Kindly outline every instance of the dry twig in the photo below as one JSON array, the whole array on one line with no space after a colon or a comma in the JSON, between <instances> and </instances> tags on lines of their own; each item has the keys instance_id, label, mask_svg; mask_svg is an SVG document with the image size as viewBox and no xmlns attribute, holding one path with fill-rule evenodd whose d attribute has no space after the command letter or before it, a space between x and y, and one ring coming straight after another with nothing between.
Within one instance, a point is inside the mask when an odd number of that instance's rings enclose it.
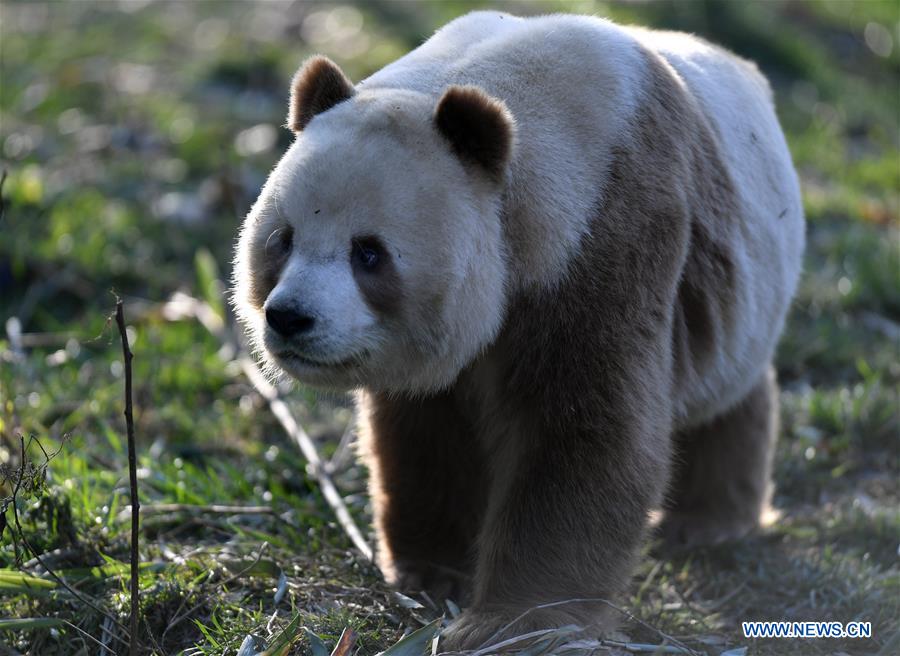
<instances>
[{"instance_id":1,"label":"dry twig","mask_svg":"<svg viewBox=\"0 0 900 656\"><path fill-rule=\"evenodd\" d=\"M242 370L262 397L267 401L272 412L292 440L297 444L308 463L308 470L316 479L326 501L331 507L339 523L354 545L371 562L374 558L373 551L350 514L312 440L294 416L276 388L271 385L253 361L247 355L239 355L237 360ZM207 330L235 352L241 352L235 346L235 341L228 333L222 320L205 301L179 293L173 300L166 304L163 315L171 320L188 317L198 319Z\"/></svg>"},{"instance_id":2,"label":"dry twig","mask_svg":"<svg viewBox=\"0 0 900 656\"><path fill-rule=\"evenodd\" d=\"M121 631L130 636L126 627L114 617L101 608L84 595L72 587L48 565L31 545L22 529L17 509L16 499L21 486L27 459L27 451L24 437L20 436L21 464L17 480L13 490L11 506L13 510L13 515L17 536L22 542L25 547L33 556L35 561L61 586L79 601L97 612L114 623ZM113 636L118 640L123 641L117 636Z\"/></svg>"},{"instance_id":3,"label":"dry twig","mask_svg":"<svg viewBox=\"0 0 900 656\"><path fill-rule=\"evenodd\" d=\"M125 414L127 434L131 511L131 524L130 567L131 571L130 584L131 592L129 653L134 656L138 653L138 620L140 612L139 597L139 513L140 509L137 476L136 453L133 414L132 387L132 363L133 355L130 349L128 339L124 316L123 302L118 298L116 305L116 321L122 343L125 377Z\"/></svg>"},{"instance_id":4,"label":"dry twig","mask_svg":"<svg viewBox=\"0 0 900 656\"><path fill-rule=\"evenodd\" d=\"M373 561L374 555L371 547L367 542L350 514L348 509L326 469L312 440L300 424L295 419L276 388L267 381L254 362L246 356L239 356L239 362L242 369L257 390L267 401L272 412L289 436L298 446L308 462L308 469L318 482L324 497L335 513L336 518L355 546L368 560Z\"/></svg>"},{"instance_id":5,"label":"dry twig","mask_svg":"<svg viewBox=\"0 0 900 656\"><path fill-rule=\"evenodd\" d=\"M156 504L142 504L139 511L143 516L174 513L183 513L199 515L273 515L277 517L278 513L272 508L268 506L247 506L214 504L204 505L177 503L160 503ZM126 506L121 512L117 514L116 519L120 521L132 514L131 506Z\"/></svg>"},{"instance_id":6,"label":"dry twig","mask_svg":"<svg viewBox=\"0 0 900 656\"><path fill-rule=\"evenodd\" d=\"M160 639L163 644L169 631L193 614L197 610L206 604L206 600L201 601L185 611L184 608L188 598L185 597L174 614L173 619L169 622ZM261 558L268 547L268 542L263 542L252 562L237 573L218 584L223 589L254 568Z\"/></svg>"},{"instance_id":7,"label":"dry twig","mask_svg":"<svg viewBox=\"0 0 900 656\"><path fill-rule=\"evenodd\" d=\"M630 620L657 634L669 643L677 647L685 654L692 656L701 656L698 652L690 648L682 642L659 629L638 618L628 611L603 598L575 598L542 604L529 608L497 631L483 644L476 650L475 654L487 653L496 645L492 644L509 629L533 611L571 604L588 603L598 603L603 604L620 613Z\"/></svg>"}]
</instances>

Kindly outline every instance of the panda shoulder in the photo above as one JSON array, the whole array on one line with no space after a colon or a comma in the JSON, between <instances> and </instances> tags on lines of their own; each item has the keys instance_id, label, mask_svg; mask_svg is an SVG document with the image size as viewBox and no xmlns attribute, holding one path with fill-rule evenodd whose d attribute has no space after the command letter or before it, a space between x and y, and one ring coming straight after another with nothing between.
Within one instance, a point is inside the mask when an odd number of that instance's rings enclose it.
<instances>
[{"instance_id":1,"label":"panda shoulder","mask_svg":"<svg viewBox=\"0 0 900 656\"><path fill-rule=\"evenodd\" d=\"M500 31L506 31L520 25L528 20L499 11L479 10L467 13L457 18L438 29L428 41L435 44L456 45L469 45L497 35Z\"/></svg>"}]
</instances>

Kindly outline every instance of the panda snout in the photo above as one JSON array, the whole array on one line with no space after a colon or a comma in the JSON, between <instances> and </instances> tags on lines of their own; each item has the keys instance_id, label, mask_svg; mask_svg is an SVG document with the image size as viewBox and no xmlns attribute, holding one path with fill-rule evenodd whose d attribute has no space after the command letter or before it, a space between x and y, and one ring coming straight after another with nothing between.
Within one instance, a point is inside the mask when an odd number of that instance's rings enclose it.
<instances>
[{"instance_id":1,"label":"panda snout","mask_svg":"<svg viewBox=\"0 0 900 656\"><path fill-rule=\"evenodd\" d=\"M292 338L309 332L313 327L315 323L315 317L293 307L281 306L270 306L265 309L265 315L267 324L277 333L284 338Z\"/></svg>"}]
</instances>

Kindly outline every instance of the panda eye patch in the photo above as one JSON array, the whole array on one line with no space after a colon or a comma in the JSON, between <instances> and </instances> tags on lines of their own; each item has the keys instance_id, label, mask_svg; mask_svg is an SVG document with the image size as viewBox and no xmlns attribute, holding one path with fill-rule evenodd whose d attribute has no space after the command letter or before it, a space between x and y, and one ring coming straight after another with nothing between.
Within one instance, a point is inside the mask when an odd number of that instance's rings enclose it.
<instances>
[{"instance_id":1,"label":"panda eye patch","mask_svg":"<svg viewBox=\"0 0 900 656\"><path fill-rule=\"evenodd\" d=\"M377 237L369 236L354 238L351 243L351 262L353 266L367 272L375 272L385 257L385 251L380 241Z\"/></svg>"},{"instance_id":2,"label":"panda eye patch","mask_svg":"<svg viewBox=\"0 0 900 656\"><path fill-rule=\"evenodd\" d=\"M282 226L273 231L267 239L265 246L265 251L267 255L278 256L285 255L290 252L292 247L293 233L292 227L288 226Z\"/></svg>"}]
</instances>

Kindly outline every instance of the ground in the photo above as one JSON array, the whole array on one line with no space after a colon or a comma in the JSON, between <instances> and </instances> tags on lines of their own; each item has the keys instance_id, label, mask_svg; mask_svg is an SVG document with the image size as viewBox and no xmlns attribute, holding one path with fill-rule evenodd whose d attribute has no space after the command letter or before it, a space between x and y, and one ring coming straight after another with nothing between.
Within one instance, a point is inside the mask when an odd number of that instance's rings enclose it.
<instances>
[{"instance_id":1,"label":"ground","mask_svg":"<svg viewBox=\"0 0 900 656\"><path fill-rule=\"evenodd\" d=\"M140 537L143 653L234 654L251 633L278 653L323 653L347 626L356 632L359 654L379 653L407 633L457 609L390 592L342 531L299 451L241 371L233 349L192 316L182 294L200 300L215 318L226 316L222 281L227 279L236 227L291 134L283 128L288 79L306 55L324 51L358 80L408 50L449 19L476 4L371 2L357 7L281 2L233 3L146 2L4 3L0 7L0 140L4 172L0 249L0 482L0 654L124 653L128 614L128 484L120 343L110 318L117 294L123 298L132 343L140 491L145 510ZM696 32L757 61L774 84L779 112L802 180L809 225L806 270L776 361L782 386L782 426L776 461L775 521L758 535L727 547L658 558L648 551L622 607L635 616L603 645L582 646L580 653L626 652L674 642L706 654L842 654L900 654L900 453L900 357L900 130L900 8L894 1L595 3L590 2L493 4L522 13L564 9ZM347 400L286 389L291 410L312 437L355 520L369 531L365 474L352 458L352 414ZM747 640L740 631L742 619L866 621L873 623L871 639ZM392 653L422 653L407 641ZM548 653L547 640L527 653Z\"/></svg>"}]
</instances>

